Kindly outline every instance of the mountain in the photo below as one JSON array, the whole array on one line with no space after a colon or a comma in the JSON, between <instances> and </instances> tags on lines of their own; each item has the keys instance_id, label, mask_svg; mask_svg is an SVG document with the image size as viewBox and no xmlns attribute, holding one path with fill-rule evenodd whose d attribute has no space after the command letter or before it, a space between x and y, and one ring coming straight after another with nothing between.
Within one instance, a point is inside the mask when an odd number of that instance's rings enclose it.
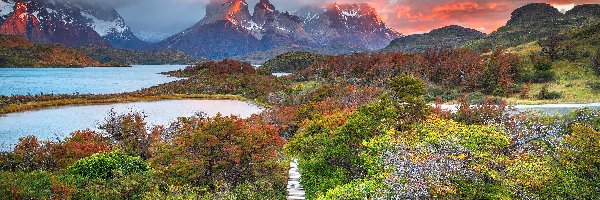
<instances>
[{"instance_id":1,"label":"mountain","mask_svg":"<svg viewBox=\"0 0 600 200\"><path fill-rule=\"evenodd\" d=\"M0 0L0 34L15 35L19 35L24 37L35 43L57 43L72 46L76 46L90 44L108 46L112 46L122 48L140 48L147 45L137 38L125 24L123 19L114 8L100 1L44 0Z\"/></svg>"},{"instance_id":2,"label":"mountain","mask_svg":"<svg viewBox=\"0 0 600 200\"><path fill-rule=\"evenodd\" d=\"M586 4L582 5L578 5L573 8L565 13L567 16L574 17L593 17L600 18L600 5L598 4Z\"/></svg>"},{"instance_id":3,"label":"mountain","mask_svg":"<svg viewBox=\"0 0 600 200\"><path fill-rule=\"evenodd\" d=\"M581 5L577 6L571 10L564 14L560 12L554 7L548 4L542 3L526 4L512 12L511 17L507 24L483 39L473 42L467 46L475 49L492 48L508 48L536 41L546 37L562 33L570 30L592 25L598 23L600 18L600 9L598 4Z\"/></svg>"},{"instance_id":4,"label":"mountain","mask_svg":"<svg viewBox=\"0 0 600 200\"><path fill-rule=\"evenodd\" d=\"M401 35L384 25L373 8L367 4L334 4L313 14L314 18L307 18L306 8L294 14L279 11L267 0L260 0L254 7L254 14L250 14L249 7L245 0L211 0L206 8L206 16L199 22L186 30L167 39L156 45L153 49L170 50L180 50L198 56L216 59L245 56L250 54L263 55L268 58L276 56L272 52L285 53L287 49L341 49L330 46L343 46L343 52L350 52L356 50L369 50L383 48L392 40Z\"/></svg>"},{"instance_id":5,"label":"mountain","mask_svg":"<svg viewBox=\"0 0 600 200\"><path fill-rule=\"evenodd\" d=\"M40 68L65 67L114 66L112 63L103 63L93 59L82 52L76 49L62 45L57 44L43 45L35 45L22 36L12 35L0 35L0 68Z\"/></svg>"},{"instance_id":6,"label":"mountain","mask_svg":"<svg viewBox=\"0 0 600 200\"><path fill-rule=\"evenodd\" d=\"M211 58L225 58L254 51L262 50L262 46L260 40L254 35L259 27L252 22L247 3L242 0L228 0L225 2L211 0L206 8L206 15L201 21L189 28L157 44L154 49L179 50L189 53L194 56L201 56Z\"/></svg>"},{"instance_id":7,"label":"mountain","mask_svg":"<svg viewBox=\"0 0 600 200\"><path fill-rule=\"evenodd\" d=\"M308 7L301 9L293 14L300 17L303 21L305 30L321 45L341 45L352 46L360 49L365 48L369 50L375 50L380 49L386 46L393 40L401 36L401 34L386 26L384 22L382 21L373 7L365 3L359 4L332 4L324 8L316 7Z\"/></svg>"},{"instance_id":8,"label":"mountain","mask_svg":"<svg viewBox=\"0 0 600 200\"><path fill-rule=\"evenodd\" d=\"M427 49L448 47L455 48L466 44L472 41L484 38L486 35L483 33L474 29L470 29L455 25L451 25L430 31L429 33L404 36L394 40L383 50L386 51L419 52Z\"/></svg>"}]
</instances>

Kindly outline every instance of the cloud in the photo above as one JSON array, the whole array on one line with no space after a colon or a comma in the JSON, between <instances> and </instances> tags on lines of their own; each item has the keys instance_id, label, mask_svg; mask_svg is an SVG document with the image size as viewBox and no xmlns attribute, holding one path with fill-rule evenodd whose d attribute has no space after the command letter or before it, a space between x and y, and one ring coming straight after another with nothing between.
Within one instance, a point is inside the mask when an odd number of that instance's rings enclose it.
<instances>
[{"instance_id":1,"label":"cloud","mask_svg":"<svg viewBox=\"0 0 600 200\"><path fill-rule=\"evenodd\" d=\"M368 2L376 8L388 26L392 27L403 34L407 34L427 32L432 29L450 25L459 25L480 30L489 33L506 24L511 15L512 11L526 4L536 2L545 2L556 6L561 5L566 5L590 3L598 3L598 0L540 0L536 1L520 0L503 1L495 0L469 0L465 1L459 0L371 0L364 2ZM360 0L340 0L339 2L350 3L361 2ZM334 1L327 1L330 3Z\"/></svg>"}]
</instances>

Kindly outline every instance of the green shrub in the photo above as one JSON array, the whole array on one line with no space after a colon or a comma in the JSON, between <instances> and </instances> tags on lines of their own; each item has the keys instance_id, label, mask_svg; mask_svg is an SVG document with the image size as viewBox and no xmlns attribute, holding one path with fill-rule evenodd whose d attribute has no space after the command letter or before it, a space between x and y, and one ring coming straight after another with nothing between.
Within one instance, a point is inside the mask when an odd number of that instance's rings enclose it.
<instances>
[{"instance_id":1,"label":"green shrub","mask_svg":"<svg viewBox=\"0 0 600 200\"><path fill-rule=\"evenodd\" d=\"M127 156L124 152L118 151L107 153L95 154L90 157L81 159L70 166L68 170L73 174L80 177L85 177L93 179L97 178L110 179L116 174L128 175L134 173L144 173L149 171L150 167L145 161L138 157Z\"/></svg>"},{"instance_id":2,"label":"green shrub","mask_svg":"<svg viewBox=\"0 0 600 200\"><path fill-rule=\"evenodd\" d=\"M555 92L551 91L548 90L548 86L546 84L545 87L544 85L538 94L537 93L537 98L540 100L549 100L560 99L562 96L563 95L559 92Z\"/></svg>"},{"instance_id":3,"label":"green shrub","mask_svg":"<svg viewBox=\"0 0 600 200\"><path fill-rule=\"evenodd\" d=\"M134 173L129 175L121 174L116 174L110 179L91 179L81 178L77 179L77 190L73 195L74 199L143 199L143 195L152 189L152 187L159 184L153 180L149 173Z\"/></svg>"},{"instance_id":4,"label":"green shrub","mask_svg":"<svg viewBox=\"0 0 600 200\"><path fill-rule=\"evenodd\" d=\"M0 199L69 199L72 189L70 185L64 183L69 183L73 180L71 176L56 175L46 171L18 172L2 171L4 172L0 172L0 190Z\"/></svg>"},{"instance_id":5,"label":"green shrub","mask_svg":"<svg viewBox=\"0 0 600 200\"><path fill-rule=\"evenodd\" d=\"M537 58L534 65L534 72L531 81L532 81L536 83L545 83L553 81L555 78L555 74L552 70L554 64L547 59L542 57L543 58Z\"/></svg>"},{"instance_id":6,"label":"green shrub","mask_svg":"<svg viewBox=\"0 0 600 200\"><path fill-rule=\"evenodd\" d=\"M475 92L466 96L466 100L469 104L476 105L480 105L485 103L486 98L484 94L480 92Z\"/></svg>"},{"instance_id":7,"label":"green shrub","mask_svg":"<svg viewBox=\"0 0 600 200\"><path fill-rule=\"evenodd\" d=\"M342 185L330 190L328 190L326 194L319 197L317 199L328 200L344 200L367 199L376 199L377 197L381 198L382 197L380 193L385 190L385 186L377 181L373 181L369 180L364 181L358 180L360 181L354 181L350 183Z\"/></svg>"},{"instance_id":8,"label":"green shrub","mask_svg":"<svg viewBox=\"0 0 600 200\"><path fill-rule=\"evenodd\" d=\"M546 83L555 80L555 73L552 71L535 71L532 78L532 81L536 83Z\"/></svg>"},{"instance_id":9,"label":"green shrub","mask_svg":"<svg viewBox=\"0 0 600 200\"><path fill-rule=\"evenodd\" d=\"M460 94L459 90L453 89L449 90L441 87L432 87L427 89L427 93L425 96L425 100L428 102L434 102L438 100L438 97L442 102L446 102L456 100L459 96L460 98Z\"/></svg>"}]
</instances>

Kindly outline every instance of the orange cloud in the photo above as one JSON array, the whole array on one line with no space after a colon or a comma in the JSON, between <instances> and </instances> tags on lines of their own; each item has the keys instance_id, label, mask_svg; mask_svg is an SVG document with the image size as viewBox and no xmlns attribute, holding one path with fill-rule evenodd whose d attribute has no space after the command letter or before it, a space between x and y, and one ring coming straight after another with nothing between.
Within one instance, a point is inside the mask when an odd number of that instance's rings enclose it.
<instances>
[{"instance_id":1,"label":"orange cloud","mask_svg":"<svg viewBox=\"0 0 600 200\"><path fill-rule=\"evenodd\" d=\"M389 26L406 35L409 34L427 32L432 29L450 25L459 25L471 28L477 29L483 32L489 33L504 25L510 19L512 11L526 4L531 3L543 2L558 6L563 5L593 3L598 3L598 0L513 0L509 1L489 0L472 0L468 1L452 0L337 0L338 3L352 3L367 2L376 8L384 21ZM325 3L330 3L335 2L332 0Z\"/></svg>"}]
</instances>

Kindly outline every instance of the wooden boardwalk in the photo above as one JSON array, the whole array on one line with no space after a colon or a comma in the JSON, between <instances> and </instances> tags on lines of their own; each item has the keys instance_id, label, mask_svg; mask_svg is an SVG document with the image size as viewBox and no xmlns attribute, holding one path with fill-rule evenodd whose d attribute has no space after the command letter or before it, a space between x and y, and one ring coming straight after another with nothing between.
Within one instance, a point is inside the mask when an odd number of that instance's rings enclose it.
<instances>
[{"instance_id":1,"label":"wooden boardwalk","mask_svg":"<svg viewBox=\"0 0 600 200\"><path fill-rule=\"evenodd\" d=\"M294 161L290 163L289 177L288 181L287 190L288 191L287 200L304 200L305 198L305 192L302 186L300 181L301 179L301 174L298 166L298 162L296 158Z\"/></svg>"}]
</instances>

